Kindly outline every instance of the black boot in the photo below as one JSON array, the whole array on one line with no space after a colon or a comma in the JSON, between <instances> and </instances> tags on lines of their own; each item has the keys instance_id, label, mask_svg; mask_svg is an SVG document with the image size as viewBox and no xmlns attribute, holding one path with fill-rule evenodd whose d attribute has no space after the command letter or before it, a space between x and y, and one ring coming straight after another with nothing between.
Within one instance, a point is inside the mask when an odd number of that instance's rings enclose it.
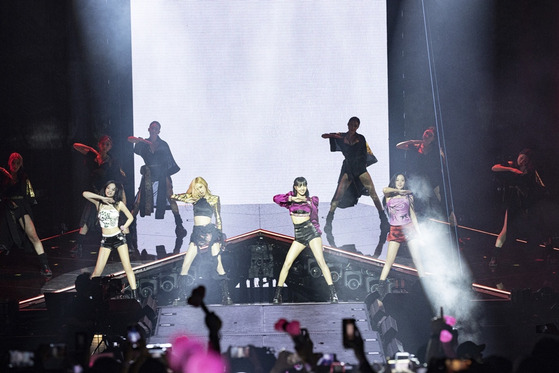
<instances>
[{"instance_id":1,"label":"black boot","mask_svg":"<svg viewBox=\"0 0 559 373\"><path fill-rule=\"evenodd\" d=\"M183 226L183 222L181 217L180 214L176 213L178 214L174 214L175 222L176 225L175 232L177 238L183 238L187 235L187 231Z\"/></svg>"},{"instance_id":2,"label":"black boot","mask_svg":"<svg viewBox=\"0 0 559 373\"><path fill-rule=\"evenodd\" d=\"M225 305L229 305L233 304L233 302L230 296L228 285L228 280L223 280L221 281L222 291L222 304Z\"/></svg>"},{"instance_id":3,"label":"black boot","mask_svg":"<svg viewBox=\"0 0 559 373\"><path fill-rule=\"evenodd\" d=\"M177 235L176 239L175 240L175 245L173 250L173 254L179 254L182 247L183 243L183 238Z\"/></svg>"},{"instance_id":4,"label":"black boot","mask_svg":"<svg viewBox=\"0 0 559 373\"><path fill-rule=\"evenodd\" d=\"M379 298L382 299L387 294L388 290L388 284L386 280L379 280L379 282L377 286L377 291L379 294Z\"/></svg>"},{"instance_id":5,"label":"black boot","mask_svg":"<svg viewBox=\"0 0 559 373\"><path fill-rule=\"evenodd\" d=\"M51 277L53 274L48 264L48 262L47 257L45 253L38 255L38 258L40 263L41 269L40 271L41 275L45 276L46 277Z\"/></svg>"},{"instance_id":6,"label":"black boot","mask_svg":"<svg viewBox=\"0 0 559 373\"><path fill-rule=\"evenodd\" d=\"M131 289L131 293L132 299L134 299L139 302L141 301L141 297L137 288L135 289Z\"/></svg>"},{"instance_id":7,"label":"black boot","mask_svg":"<svg viewBox=\"0 0 559 373\"><path fill-rule=\"evenodd\" d=\"M330 303L338 303L339 301L336 290L334 285L332 284L333 285L329 285L330 297Z\"/></svg>"},{"instance_id":8,"label":"black boot","mask_svg":"<svg viewBox=\"0 0 559 373\"><path fill-rule=\"evenodd\" d=\"M282 302L282 298L281 294L282 290L282 286L279 286L279 284L276 288L276 292L273 299L273 304L281 304Z\"/></svg>"},{"instance_id":9,"label":"black boot","mask_svg":"<svg viewBox=\"0 0 559 373\"><path fill-rule=\"evenodd\" d=\"M328 235L332 235L332 224L334 216L334 211L329 211L327 216L326 219L326 223L324 226L324 232Z\"/></svg>"}]
</instances>

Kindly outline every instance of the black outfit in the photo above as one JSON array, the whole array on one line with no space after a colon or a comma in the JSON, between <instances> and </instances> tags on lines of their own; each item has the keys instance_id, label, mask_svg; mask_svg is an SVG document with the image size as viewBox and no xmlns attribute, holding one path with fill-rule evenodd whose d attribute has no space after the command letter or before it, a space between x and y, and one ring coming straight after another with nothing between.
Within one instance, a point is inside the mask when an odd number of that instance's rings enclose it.
<instances>
[{"instance_id":1,"label":"black outfit","mask_svg":"<svg viewBox=\"0 0 559 373\"><path fill-rule=\"evenodd\" d=\"M32 210L31 206L36 203L34 191L28 178L21 169L17 175L17 180L13 184L13 179L6 171L2 169L0 180L0 249L9 250L14 245L18 247L23 248L27 251L32 252L33 248L20 224L21 219L25 225L24 215L28 215L33 220ZM47 255L44 253L38 255L38 259L41 266L41 274L49 277L53 275L48 263Z\"/></svg>"},{"instance_id":2,"label":"black outfit","mask_svg":"<svg viewBox=\"0 0 559 373\"><path fill-rule=\"evenodd\" d=\"M345 143L344 140L348 133L344 133L342 138L330 138L330 149L332 152L341 151L345 158L342 165L338 182L339 183L344 174L347 174L351 184L339 201L337 207L342 208L352 207L357 204L359 197L363 195L369 196L369 192L360 181L359 176L367 171L367 167L377 162L376 158L369 149L364 136L360 134L356 134L358 141L352 145Z\"/></svg>"},{"instance_id":3,"label":"black outfit","mask_svg":"<svg viewBox=\"0 0 559 373\"><path fill-rule=\"evenodd\" d=\"M155 207L156 211L155 219L163 219L167 204L167 180L171 181L171 176L178 172L180 168L175 161L173 157L168 144L158 137L156 143L156 151L152 153L149 145L143 142L136 143L133 151L144 159L145 165L142 169L142 177L136 201L139 205L140 216L150 215ZM158 180L157 201L153 201L153 183Z\"/></svg>"},{"instance_id":4,"label":"black outfit","mask_svg":"<svg viewBox=\"0 0 559 373\"><path fill-rule=\"evenodd\" d=\"M194 216L205 216L211 218L214 214L216 217L216 224L211 223L204 226L196 225L193 226L193 230L189 241L195 243L198 248L206 245L208 249L215 243L224 243L225 237L221 230L220 202L218 196L212 196L212 203L210 204L206 198L199 198L193 205Z\"/></svg>"},{"instance_id":5,"label":"black outfit","mask_svg":"<svg viewBox=\"0 0 559 373\"><path fill-rule=\"evenodd\" d=\"M533 210L537 205L545 196L545 190L543 184L536 171L532 171L521 175L510 172L501 172L495 173L500 183L501 201L507 213L507 224L509 228L517 232L526 234L532 238L538 231L538 218Z\"/></svg>"},{"instance_id":6,"label":"black outfit","mask_svg":"<svg viewBox=\"0 0 559 373\"><path fill-rule=\"evenodd\" d=\"M23 244L23 238L21 230L18 227L18 221L23 215L22 211L11 199L7 198L7 191L10 185L12 179L10 174L4 169L0 167L0 244L2 251L10 252L8 251L14 244L20 248Z\"/></svg>"},{"instance_id":7,"label":"black outfit","mask_svg":"<svg viewBox=\"0 0 559 373\"><path fill-rule=\"evenodd\" d=\"M8 181L5 185L3 195L6 222L10 238L7 243L14 244L18 247L23 248L30 253L33 249L26 237L25 233L22 229L19 220L28 215L33 221L32 205L37 204L32 186L26 174L20 170L17 175L17 181L14 183Z\"/></svg>"},{"instance_id":8,"label":"black outfit","mask_svg":"<svg viewBox=\"0 0 559 373\"><path fill-rule=\"evenodd\" d=\"M295 224L294 227L295 237L295 241L300 243L304 245L308 245L310 241L316 238L322 236L317 230L311 221L312 220L308 220L299 224Z\"/></svg>"}]
</instances>

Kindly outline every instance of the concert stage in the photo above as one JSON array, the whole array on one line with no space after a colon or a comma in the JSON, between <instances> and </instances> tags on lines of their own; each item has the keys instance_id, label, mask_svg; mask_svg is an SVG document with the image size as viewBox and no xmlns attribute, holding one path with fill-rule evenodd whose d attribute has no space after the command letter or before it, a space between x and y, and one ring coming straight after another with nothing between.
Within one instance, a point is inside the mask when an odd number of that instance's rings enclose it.
<instances>
[{"instance_id":1,"label":"concert stage","mask_svg":"<svg viewBox=\"0 0 559 373\"><path fill-rule=\"evenodd\" d=\"M197 257L191 271L192 279L191 288L202 284L207 288L206 303L223 321L221 348L225 352L229 347L249 345L272 348L276 354L282 349L293 350L293 344L288 335L273 330L274 323L280 318L300 321L302 327L308 329L316 352L336 353L340 361L353 362L353 352L341 348L341 323L343 318L354 317L366 339L366 350L371 362L378 362L400 350L419 354L430 335L430 319L437 315L441 303L428 294L419 280L408 253L402 248L390 273L391 292L382 299L383 309L376 304L375 287L386 256L386 245L379 259L371 257L378 227L373 208L365 205L357 205L353 219L345 210L334 219L334 233L340 247L333 247L324 239L325 257L331 269L341 304L324 303L328 298L326 284L310 252L306 249L294 264L287 281L282 305L271 305L276 278L293 237L290 216L273 204L242 209L224 205L223 210L224 231L230 232L223 258L231 276L230 289L234 305L222 306L218 283L211 276L211 265L202 254ZM512 352L532 346L533 338L528 336L536 324L544 322L551 310L552 295L538 290L553 282L557 267L555 251L548 252L545 261L538 260L536 253L528 253L521 264L516 263L513 250L504 257L503 265L492 271L488 267L488 249L493 239L492 235L459 226L460 247L446 251L447 267L459 274L461 266L471 280L459 294L467 306L476 308L471 320L458 320L462 323L478 323L478 342L487 342L487 353L506 351L508 338L514 337L519 341ZM11 343L24 340L26 346L58 340L57 332L50 324L43 293L72 293L75 278L82 272L92 272L97 254L97 243L93 240L79 257L70 257L69 251L75 234L68 234L43 241L55 276L46 283L34 265L33 257L14 252L2 257L2 280L0 287L4 298L2 319L5 325L14 320L25 325L20 336L14 337L15 329L4 333ZM149 343L168 343L173 335L184 333L206 340L207 336L201 310L186 305L184 299L178 301L177 277L186 247L186 242L179 253L168 253L174 244L172 216L168 215L164 221L157 221L148 217L138 219L139 249L131 253L139 287L145 298L153 300L150 304L156 317L149 329ZM112 256L104 272L108 279L125 279L118 257ZM539 307L541 319L535 320L525 315L518 323L520 309L528 306L533 310ZM20 312L16 315L9 300L18 300ZM453 284L440 284L451 293ZM439 222L430 222L445 229L449 226ZM189 212L181 208L181 215L187 216ZM505 289L499 289L496 284L506 284ZM256 227L244 222L259 222ZM190 231L192 226L187 222L185 226ZM327 207L321 205L321 211L327 211Z\"/></svg>"}]
</instances>

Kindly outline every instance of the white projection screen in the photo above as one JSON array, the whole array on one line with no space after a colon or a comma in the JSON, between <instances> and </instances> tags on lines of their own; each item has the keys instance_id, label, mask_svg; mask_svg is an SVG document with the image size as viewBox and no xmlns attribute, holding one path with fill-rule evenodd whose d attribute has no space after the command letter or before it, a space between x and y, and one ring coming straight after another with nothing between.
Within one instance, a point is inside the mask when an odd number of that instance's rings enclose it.
<instances>
[{"instance_id":1,"label":"white projection screen","mask_svg":"<svg viewBox=\"0 0 559 373\"><path fill-rule=\"evenodd\" d=\"M207 180L212 192L220 196L222 205L271 204L273 195L291 190L294 177L307 177L311 194L318 196L323 203L329 202L335 190L343 157L340 152L331 153L328 140L320 138L323 132L346 132L348 119L356 115L361 121L359 133L363 134L379 161L368 169L379 192L389 179L386 16L385 0L351 1L250 1L131 0L134 136L148 137L148 124L155 119L162 124L160 137L168 142L181 171L173 176L174 193L184 193L193 177L202 176ZM135 186L139 186L141 158L135 155ZM372 205L371 198L361 197L360 204ZM321 212L327 212L321 204Z\"/></svg>"}]
</instances>

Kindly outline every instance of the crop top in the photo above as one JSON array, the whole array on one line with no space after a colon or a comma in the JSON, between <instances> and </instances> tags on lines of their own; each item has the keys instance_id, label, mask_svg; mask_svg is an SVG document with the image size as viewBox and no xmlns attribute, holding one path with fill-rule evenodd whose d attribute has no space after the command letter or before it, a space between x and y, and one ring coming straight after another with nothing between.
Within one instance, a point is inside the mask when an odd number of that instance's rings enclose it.
<instances>
[{"instance_id":1,"label":"crop top","mask_svg":"<svg viewBox=\"0 0 559 373\"><path fill-rule=\"evenodd\" d=\"M390 226L401 226L406 225L412 222L410 212L410 199L406 197L394 197L389 199L386 203L388 212L389 222Z\"/></svg>"},{"instance_id":2,"label":"crop top","mask_svg":"<svg viewBox=\"0 0 559 373\"><path fill-rule=\"evenodd\" d=\"M193 204L193 208L194 216L201 216L212 217L215 213L216 219L216 227L221 230L222 228L222 223L220 213L220 203L219 196L211 195L197 199L188 193L184 193L180 194L172 194L171 199Z\"/></svg>"},{"instance_id":3,"label":"crop top","mask_svg":"<svg viewBox=\"0 0 559 373\"><path fill-rule=\"evenodd\" d=\"M287 208L291 215L296 215L300 216L308 215L312 223L315 227L320 234L321 232L320 227L318 221L318 211L319 199L315 196L308 198L306 202L300 203L302 202L289 201L289 198L294 196L294 193L291 191L286 194L279 194L273 197L274 202L283 207Z\"/></svg>"},{"instance_id":4,"label":"crop top","mask_svg":"<svg viewBox=\"0 0 559 373\"><path fill-rule=\"evenodd\" d=\"M118 226L118 222L120 213L115 207L110 209L99 209L98 216L100 227L105 229L110 228L115 228Z\"/></svg>"}]
</instances>

